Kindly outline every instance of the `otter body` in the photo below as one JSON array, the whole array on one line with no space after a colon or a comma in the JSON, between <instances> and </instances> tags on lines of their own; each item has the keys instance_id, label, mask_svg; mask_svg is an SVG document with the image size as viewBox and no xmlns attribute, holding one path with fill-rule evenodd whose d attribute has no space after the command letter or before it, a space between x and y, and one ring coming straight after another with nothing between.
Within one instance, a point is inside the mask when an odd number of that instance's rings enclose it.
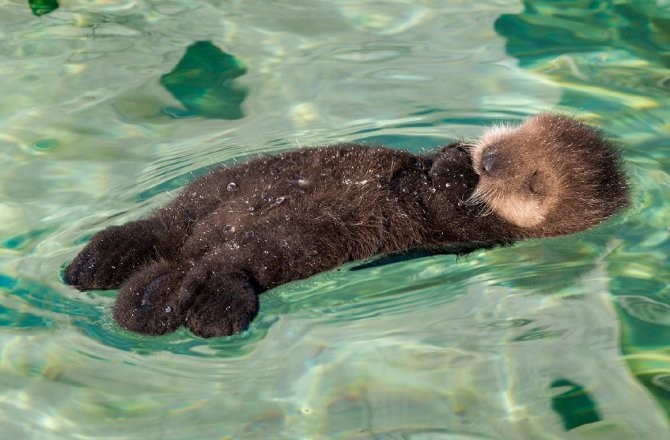
<instances>
[{"instance_id":1,"label":"otter body","mask_svg":"<svg viewBox=\"0 0 670 440\"><path fill-rule=\"evenodd\" d=\"M179 196L148 218L109 228L95 235L66 271L66 281L82 290L121 288L113 316L126 329L149 334L164 334L184 325L196 334L205 337L233 334L245 329L258 312L258 295L271 288L333 268L348 261L366 259L377 254L466 243L475 248L510 243L523 238L560 235L588 228L612 215L627 203L627 189L615 153L596 131L569 118L557 115L539 115L517 128L493 129L479 141L471 144L456 142L425 156L390 149L349 144L305 149L257 159L231 167L218 169L186 186Z\"/></svg>"}]
</instances>

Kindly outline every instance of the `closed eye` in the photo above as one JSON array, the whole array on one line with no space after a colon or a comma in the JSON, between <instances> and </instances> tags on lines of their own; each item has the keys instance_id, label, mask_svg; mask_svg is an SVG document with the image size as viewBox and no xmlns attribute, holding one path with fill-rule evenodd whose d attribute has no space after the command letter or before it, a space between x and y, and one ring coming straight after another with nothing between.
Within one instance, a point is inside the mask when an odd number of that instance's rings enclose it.
<instances>
[{"instance_id":1,"label":"closed eye","mask_svg":"<svg viewBox=\"0 0 670 440\"><path fill-rule=\"evenodd\" d=\"M541 196L546 195L547 191L547 186L545 181L539 171L535 171L529 178L527 184L530 194Z\"/></svg>"}]
</instances>

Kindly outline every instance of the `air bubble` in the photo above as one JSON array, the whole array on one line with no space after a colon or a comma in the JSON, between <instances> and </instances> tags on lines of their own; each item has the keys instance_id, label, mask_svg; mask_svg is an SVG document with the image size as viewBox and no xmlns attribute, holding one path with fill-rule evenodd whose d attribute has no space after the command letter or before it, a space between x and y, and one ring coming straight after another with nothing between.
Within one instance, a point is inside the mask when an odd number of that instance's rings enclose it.
<instances>
[{"instance_id":1,"label":"air bubble","mask_svg":"<svg viewBox=\"0 0 670 440\"><path fill-rule=\"evenodd\" d=\"M255 236L255 232L253 231L249 231L244 234L245 238L250 239L254 238Z\"/></svg>"},{"instance_id":2,"label":"air bubble","mask_svg":"<svg viewBox=\"0 0 670 440\"><path fill-rule=\"evenodd\" d=\"M237 190L238 188L237 184L234 182L230 182L227 186L226 188L228 192L233 192Z\"/></svg>"},{"instance_id":3,"label":"air bubble","mask_svg":"<svg viewBox=\"0 0 670 440\"><path fill-rule=\"evenodd\" d=\"M164 310L165 313L171 313L173 309L172 308L172 307L168 305L168 306L165 307Z\"/></svg>"},{"instance_id":4,"label":"air bubble","mask_svg":"<svg viewBox=\"0 0 670 440\"><path fill-rule=\"evenodd\" d=\"M283 197L279 197L274 201L275 205L278 205L284 202L285 200L285 198Z\"/></svg>"}]
</instances>

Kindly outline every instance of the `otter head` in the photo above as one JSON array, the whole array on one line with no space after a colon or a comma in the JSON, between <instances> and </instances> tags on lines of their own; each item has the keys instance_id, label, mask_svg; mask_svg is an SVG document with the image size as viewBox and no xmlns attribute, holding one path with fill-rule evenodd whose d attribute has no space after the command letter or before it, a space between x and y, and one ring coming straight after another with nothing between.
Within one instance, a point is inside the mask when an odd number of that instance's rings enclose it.
<instances>
[{"instance_id":1,"label":"otter head","mask_svg":"<svg viewBox=\"0 0 670 440\"><path fill-rule=\"evenodd\" d=\"M612 146L594 129L566 116L554 114L541 114L528 119L518 127L502 126L489 129L471 149L472 164L479 177L479 183L472 196L471 201L484 204L493 213L522 229L525 235L541 237L565 234L585 229L596 224L609 217L628 203L628 192L624 175L621 170L618 157Z\"/></svg>"}]
</instances>

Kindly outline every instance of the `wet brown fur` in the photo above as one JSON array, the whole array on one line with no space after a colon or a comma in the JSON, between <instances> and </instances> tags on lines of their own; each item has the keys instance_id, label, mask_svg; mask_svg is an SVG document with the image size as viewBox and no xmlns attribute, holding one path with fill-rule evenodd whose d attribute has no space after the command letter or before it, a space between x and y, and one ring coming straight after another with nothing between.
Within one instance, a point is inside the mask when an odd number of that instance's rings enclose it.
<instances>
[{"instance_id":1,"label":"wet brown fur","mask_svg":"<svg viewBox=\"0 0 670 440\"><path fill-rule=\"evenodd\" d=\"M97 233L66 270L66 281L81 290L120 288L113 316L126 329L149 334L164 334L184 325L196 334L205 337L234 334L246 328L258 312L258 295L273 287L378 254L461 243L484 247L511 243L522 238L554 236L582 230L601 222L626 205L629 198L619 161L611 146L593 129L565 116L545 114L532 118L516 129L490 132L474 145L454 143L424 157L396 150L350 144L304 149L256 159L228 168L220 168L188 185L174 200L148 218L109 228Z\"/></svg>"}]
</instances>

